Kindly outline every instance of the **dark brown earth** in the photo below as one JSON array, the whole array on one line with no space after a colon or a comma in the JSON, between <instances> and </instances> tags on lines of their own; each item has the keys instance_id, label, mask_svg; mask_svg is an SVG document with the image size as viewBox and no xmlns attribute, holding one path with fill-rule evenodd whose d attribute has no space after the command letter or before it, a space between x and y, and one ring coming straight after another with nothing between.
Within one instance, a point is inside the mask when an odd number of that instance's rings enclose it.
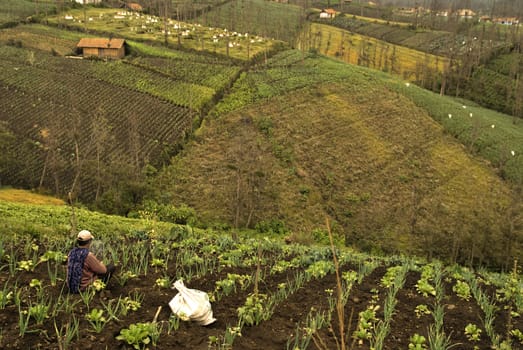
<instances>
[{"instance_id":1,"label":"dark brown earth","mask_svg":"<svg viewBox=\"0 0 523 350\"><path fill-rule=\"evenodd\" d=\"M237 308L243 305L247 295L253 291L253 284L246 290L240 290L212 304L213 312L218 321L209 326L203 327L191 322L181 322L179 329L167 335L167 321L171 314L168 303L176 294L175 290L155 286L155 280L163 275L150 269L146 276L129 280L123 287L114 279L110 281L108 288L95 296L90 308L102 308L109 300L129 295L136 291L145 295L139 310L117 320L109 321L98 335L84 318L87 310L79 295L71 295L71 299L79 302L73 313L80 322L79 338L72 341L70 349L133 349L115 337L132 323L152 321L158 308L162 307L157 321L163 325L163 332L156 346L149 346L156 349L191 349L200 350L217 348L208 344L211 336L222 338L227 328L238 324ZM323 278L306 282L298 291L276 306L271 319L256 326L244 326L241 336L234 340L234 349L292 349L297 330L302 328L311 309L318 311L328 311L327 290L336 290L336 274L330 274ZM444 330L454 349L473 350L475 345L479 349L490 349L492 344L483 327L484 314L472 297L468 302L459 298L452 292L451 281L445 283L445 295L442 302L444 306ZM420 275L416 272L408 272L405 284L397 293L397 303L388 334L384 343L383 349L408 349L409 338L416 333L427 337L429 326L435 322L430 314L416 318L414 310L417 305L424 304L432 308L434 297L424 297L417 293L415 285ZM0 349L59 349L55 328L66 324L73 316L62 311L39 326L31 319L26 335L20 336L18 323L19 315L17 307L11 303L0 311ZM378 267L359 284L354 284L344 310L346 327L348 331L347 348L360 349L370 349L368 341L361 345L352 341L351 336L358 324L358 313L366 308L377 294L377 305L382 305L388 291L380 286L380 280L387 267ZM28 305L35 292L27 286L33 278L43 280L46 294L53 300L57 300L62 291L63 280L56 287L49 286L47 266L43 263L31 272L17 272L16 278L10 278L7 269L0 270L0 286L12 286L16 284L24 297L21 305ZM215 289L215 282L226 277L227 273L252 274L255 268L225 268L219 272L185 282L187 287L209 292ZM316 343L325 345L324 349L337 349L336 341L339 337L337 317L334 312L331 327L323 327L309 343L307 349L317 349ZM284 273L271 275L263 266L259 289L259 293L274 294L280 284L294 279L297 270L289 270ZM507 312L500 304L495 321L495 331L505 337L507 326ZM482 329L481 341L472 343L465 336L463 331L468 323L474 323ZM519 319L513 319L513 327L523 330L523 322ZM383 319L383 306L376 312L379 319ZM521 345L514 342L512 349L520 349ZM342 271L358 268L345 266Z\"/></svg>"}]
</instances>

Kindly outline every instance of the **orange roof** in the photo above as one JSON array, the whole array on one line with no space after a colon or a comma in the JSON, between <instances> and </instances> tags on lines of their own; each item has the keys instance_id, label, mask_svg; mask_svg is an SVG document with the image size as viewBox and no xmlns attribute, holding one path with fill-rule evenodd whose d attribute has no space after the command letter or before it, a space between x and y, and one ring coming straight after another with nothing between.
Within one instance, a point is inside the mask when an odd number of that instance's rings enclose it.
<instances>
[{"instance_id":1,"label":"orange roof","mask_svg":"<svg viewBox=\"0 0 523 350\"><path fill-rule=\"evenodd\" d=\"M336 14L336 11L333 9L326 9L325 12L329 14Z\"/></svg>"},{"instance_id":2,"label":"orange roof","mask_svg":"<svg viewBox=\"0 0 523 350\"><path fill-rule=\"evenodd\" d=\"M142 11L143 9L141 5L137 3L127 3L128 8L132 10L138 11Z\"/></svg>"},{"instance_id":3,"label":"orange roof","mask_svg":"<svg viewBox=\"0 0 523 350\"><path fill-rule=\"evenodd\" d=\"M82 38L77 45L77 47L98 48L117 48L115 49L121 48L124 44L125 40L118 38Z\"/></svg>"}]
</instances>

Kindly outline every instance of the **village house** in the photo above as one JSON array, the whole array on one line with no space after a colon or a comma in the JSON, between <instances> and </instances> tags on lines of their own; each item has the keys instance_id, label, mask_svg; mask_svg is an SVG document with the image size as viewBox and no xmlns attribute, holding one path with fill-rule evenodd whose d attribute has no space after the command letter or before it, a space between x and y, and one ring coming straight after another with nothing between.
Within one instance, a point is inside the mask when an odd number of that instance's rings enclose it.
<instances>
[{"instance_id":1,"label":"village house","mask_svg":"<svg viewBox=\"0 0 523 350\"><path fill-rule=\"evenodd\" d=\"M97 4L101 3L102 0L75 0L76 3L83 4Z\"/></svg>"},{"instance_id":2,"label":"village house","mask_svg":"<svg viewBox=\"0 0 523 350\"><path fill-rule=\"evenodd\" d=\"M494 18L493 21L494 23L506 25L518 25L520 20L515 17L500 17L498 18Z\"/></svg>"},{"instance_id":3,"label":"village house","mask_svg":"<svg viewBox=\"0 0 523 350\"><path fill-rule=\"evenodd\" d=\"M129 2L125 4L125 8L131 11L134 11L139 12L143 11L143 7L139 4L137 3Z\"/></svg>"},{"instance_id":4,"label":"village house","mask_svg":"<svg viewBox=\"0 0 523 350\"><path fill-rule=\"evenodd\" d=\"M326 18L330 19L335 18L336 14L336 11L332 9L323 9L320 13L319 17L322 18Z\"/></svg>"},{"instance_id":5,"label":"village house","mask_svg":"<svg viewBox=\"0 0 523 350\"><path fill-rule=\"evenodd\" d=\"M468 19L472 18L477 15L476 14L473 10L469 9L457 9L455 13L458 17L462 18L466 18Z\"/></svg>"},{"instance_id":6,"label":"village house","mask_svg":"<svg viewBox=\"0 0 523 350\"><path fill-rule=\"evenodd\" d=\"M93 57L104 58L119 59L125 57L125 40L118 38L82 38L77 45L77 48L82 50L83 57Z\"/></svg>"}]
</instances>

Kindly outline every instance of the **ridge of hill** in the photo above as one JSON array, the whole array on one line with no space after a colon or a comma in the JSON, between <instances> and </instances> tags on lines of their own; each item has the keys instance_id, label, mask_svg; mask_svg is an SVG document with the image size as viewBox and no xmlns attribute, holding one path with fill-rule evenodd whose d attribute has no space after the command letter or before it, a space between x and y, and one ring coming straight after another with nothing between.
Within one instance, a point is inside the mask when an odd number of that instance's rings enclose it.
<instances>
[{"instance_id":1,"label":"ridge of hill","mask_svg":"<svg viewBox=\"0 0 523 350\"><path fill-rule=\"evenodd\" d=\"M510 187L497 176L490 165L468 153L464 146L446 132L417 101L402 91L404 84L387 76L317 56L288 51L275 56L263 67L243 75L226 98L216 106L215 116L204 123L197 136L159 177L156 183L164 196L170 195L174 203L184 203L196 209L206 221L226 222L235 227L248 227L260 223L282 222L293 232L309 232L320 231L326 216L333 220L335 232L345 238L346 244L388 253L404 252L447 259L464 263L497 264L522 248L515 241L511 253L504 250L508 243L506 215L514 205ZM453 112L456 106L444 99L442 105ZM422 94L420 89L411 85L414 94ZM521 140L521 133L513 141Z\"/></svg>"}]
</instances>

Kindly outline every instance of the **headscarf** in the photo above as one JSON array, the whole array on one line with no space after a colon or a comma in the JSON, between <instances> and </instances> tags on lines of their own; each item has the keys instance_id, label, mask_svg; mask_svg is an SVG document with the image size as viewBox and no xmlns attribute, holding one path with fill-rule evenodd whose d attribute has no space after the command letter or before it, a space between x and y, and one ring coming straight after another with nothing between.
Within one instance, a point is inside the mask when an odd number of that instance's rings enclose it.
<instances>
[{"instance_id":1,"label":"headscarf","mask_svg":"<svg viewBox=\"0 0 523 350\"><path fill-rule=\"evenodd\" d=\"M79 293L82 275L83 266L86 258L89 252L89 248L77 248L72 249L69 254L68 258L67 277L67 284L71 293Z\"/></svg>"}]
</instances>

